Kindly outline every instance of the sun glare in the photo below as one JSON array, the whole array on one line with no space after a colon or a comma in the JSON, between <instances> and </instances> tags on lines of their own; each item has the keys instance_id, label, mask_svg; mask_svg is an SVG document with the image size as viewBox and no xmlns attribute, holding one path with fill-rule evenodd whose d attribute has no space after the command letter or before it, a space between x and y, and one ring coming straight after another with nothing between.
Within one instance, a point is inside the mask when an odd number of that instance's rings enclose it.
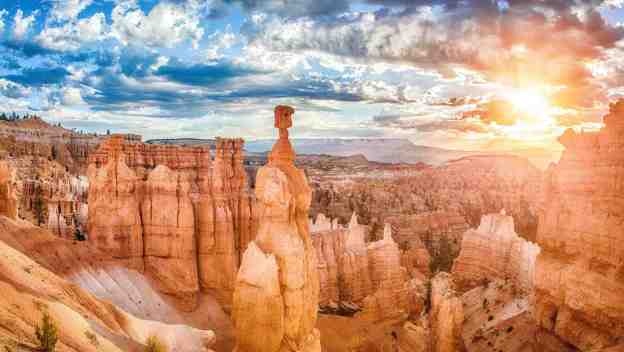
<instances>
[{"instance_id":1,"label":"sun glare","mask_svg":"<svg viewBox=\"0 0 624 352\"><path fill-rule=\"evenodd\" d=\"M530 119L536 119L549 118L550 116L551 105L547 97L540 92L528 90L513 90L506 94L505 98L512 104L517 113L521 113Z\"/></svg>"}]
</instances>

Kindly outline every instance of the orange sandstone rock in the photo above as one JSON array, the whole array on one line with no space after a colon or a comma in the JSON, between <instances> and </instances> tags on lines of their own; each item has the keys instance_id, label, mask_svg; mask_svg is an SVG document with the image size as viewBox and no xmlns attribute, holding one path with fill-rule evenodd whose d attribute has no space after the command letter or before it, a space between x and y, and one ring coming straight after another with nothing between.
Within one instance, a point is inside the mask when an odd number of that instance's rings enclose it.
<instances>
[{"instance_id":1,"label":"orange sandstone rock","mask_svg":"<svg viewBox=\"0 0 624 352\"><path fill-rule=\"evenodd\" d=\"M276 125L280 130L280 136L270 155L268 164L260 169L256 178L256 194L259 204L259 227L256 239L250 243L244 254L237 277L232 314L236 332L238 352L287 351L320 351L320 336L315 328L319 297L319 282L315 251L310 238L308 212L310 206L311 192L304 173L293 165L295 155L288 139L287 128L292 125L293 108L279 106L275 109Z\"/></svg>"},{"instance_id":2,"label":"orange sandstone rock","mask_svg":"<svg viewBox=\"0 0 624 352\"><path fill-rule=\"evenodd\" d=\"M535 317L541 326L581 350L598 350L617 345L624 334L624 242L621 237L624 232L624 202L622 198L624 187L624 100L611 105L611 110L604 120L606 126L598 132L576 134L570 129L559 139L566 149L559 162L550 169L546 184L545 202L540 217L537 241L543 250L537 259L535 285L536 298Z\"/></svg>"},{"instance_id":3,"label":"orange sandstone rock","mask_svg":"<svg viewBox=\"0 0 624 352\"><path fill-rule=\"evenodd\" d=\"M17 199L12 183L12 177L11 170L6 162L0 160L0 215L13 219L17 219Z\"/></svg>"}]
</instances>

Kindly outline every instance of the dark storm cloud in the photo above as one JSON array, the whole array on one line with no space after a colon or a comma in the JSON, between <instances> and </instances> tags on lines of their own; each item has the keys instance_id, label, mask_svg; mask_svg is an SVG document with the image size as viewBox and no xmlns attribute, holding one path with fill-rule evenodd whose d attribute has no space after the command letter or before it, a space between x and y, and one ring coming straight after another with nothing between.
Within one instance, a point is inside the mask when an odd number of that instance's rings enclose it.
<instances>
[{"instance_id":1,"label":"dark storm cloud","mask_svg":"<svg viewBox=\"0 0 624 352\"><path fill-rule=\"evenodd\" d=\"M57 84L63 82L69 73L66 69L58 67L59 68L33 68L23 69L21 73L2 76L0 77L17 83L23 85L38 86L52 84Z\"/></svg>"},{"instance_id":2,"label":"dark storm cloud","mask_svg":"<svg viewBox=\"0 0 624 352\"><path fill-rule=\"evenodd\" d=\"M172 81L185 84L197 86L209 86L226 81L233 78L251 75L261 73L257 71L225 62L221 62L216 64L202 64L186 65L179 63L170 64L159 67L154 75L165 77Z\"/></svg>"},{"instance_id":3,"label":"dark storm cloud","mask_svg":"<svg viewBox=\"0 0 624 352\"><path fill-rule=\"evenodd\" d=\"M238 4L248 11L258 11L281 15L286 17L319 16L329 15L343 12L348 10L350 1L346 0L293 0L289 1L277 0L222 0L221 4L214 6L212 11L212 15L222 15L228 12L225 6L233 4Z\"/></svg>"}]
</instances>

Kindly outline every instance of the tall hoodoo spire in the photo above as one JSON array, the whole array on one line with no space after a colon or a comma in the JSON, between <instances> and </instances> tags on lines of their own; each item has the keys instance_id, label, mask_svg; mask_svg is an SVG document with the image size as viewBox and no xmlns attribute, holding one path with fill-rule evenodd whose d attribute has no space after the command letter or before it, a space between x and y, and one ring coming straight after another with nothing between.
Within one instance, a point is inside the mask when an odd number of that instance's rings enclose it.
<instances>
[{"instance_id":1,"label":"tall hoodoo spire","mask_svg":"<svg viewBox=\"0 0 624 352\"><path fill-rule=\"evenodd\" d=\"M316 255L310 238L308 212L311 200L311 191L304 172L294 166L295 153L288 138L288 128L292 127L293 108L279 105L275 110L275 127L279 129L279 137L270 154L268 164L259 169L256 180L256 193L259 209L259 227L256 239L251 243L243 256L236 282L232 312L237 338L236 352L320 352L320 335L315 328L319 296L319 281Z\"/></svg>"}]
</instances>

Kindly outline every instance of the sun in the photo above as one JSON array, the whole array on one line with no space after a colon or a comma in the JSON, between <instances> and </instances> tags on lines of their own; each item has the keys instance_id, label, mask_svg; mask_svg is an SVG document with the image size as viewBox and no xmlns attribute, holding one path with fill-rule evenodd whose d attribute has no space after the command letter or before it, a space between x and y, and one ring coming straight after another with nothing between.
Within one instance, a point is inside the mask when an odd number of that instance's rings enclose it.
<instances>
[{"instance_id":1,"label":"sun","mask_svg":"<svg viewBox=\"0 0 624 352\"><path fill-rule=\"evenodd\" d=\"M519 114L532 120L535 119L539 119L550 118L552 107L546 95L539 90L519 89L515 89L505 93L505 98Z\"/></svg>"}]
</instances>

